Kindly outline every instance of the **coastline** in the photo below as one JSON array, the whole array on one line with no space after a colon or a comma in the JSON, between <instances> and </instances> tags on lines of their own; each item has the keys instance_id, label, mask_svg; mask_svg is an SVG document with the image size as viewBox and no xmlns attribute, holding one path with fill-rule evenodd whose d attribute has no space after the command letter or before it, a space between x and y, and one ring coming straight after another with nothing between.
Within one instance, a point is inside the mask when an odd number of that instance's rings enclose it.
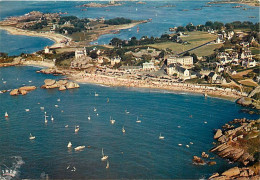
<instances>
[{"instance_id":1,"label":"coastline","mask_svg":"<svg viewBox=\"0 0 260 180\"><path fill-rule=\"evenodd\" d=\"M220 1L215 1L211 2L208 2L208 4L240 4L247 5L252 7L259 7L260 5L259 3L258 6L255 4L257 3L250 2L252 3L248 2L234 2Z\"/></svg>"},{"instance_id":2,"label":"coastline","mask_svg":"<svg viewBox=\"0 0 260 180\"><path fill-rule=\"evenodd\" d=\"M20 29L14 27L8 26L1 26L0 24L0 29L3 30L4 30L13 35L19 35L35 37L41 37L49 39L53 41L54 41L54 43L51 47L51 48L64 47L66 44L63 42L68 42L68 43L72 41L72 39L63 35L55 33L45 32L46 33L41 33L33 31L26 30Z\"/></svg>"},{"instance_id":3,"label":"coastline","mask_svg":"<svg viewBox=\"0 0 260 180\"><path fill-rule=\"evenodd\" d=\"M154 89L164 90L176 92L183 92L206 95L205 94L205 92L210 96L224 99L234 101L237 99L242 97L242 95L237 94L233 92L229 92L223 89L217 89L213 88L211 89L207 89L207 87L203 86L197 86L192 84L182 83L172 83L174 84L151 82L147 82L143 80L138 80L123 78L113 77L101 75L93 74L84 74L80 72L76 74L70 73L72 72L66 73L66 74L68 78L79 83L87 83L103 85L111 87L125 87Z\"/></svg>"}]
</instances>

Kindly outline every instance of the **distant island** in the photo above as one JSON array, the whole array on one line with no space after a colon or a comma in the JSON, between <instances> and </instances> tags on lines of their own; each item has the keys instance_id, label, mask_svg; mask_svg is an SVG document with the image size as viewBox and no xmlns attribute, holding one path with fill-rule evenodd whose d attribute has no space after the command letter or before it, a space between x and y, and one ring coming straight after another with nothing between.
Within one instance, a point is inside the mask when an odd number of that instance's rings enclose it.
<instances>
[{"instance_id":1,"label":"distant island","mask_svg":"<svg viewBox=\"0 0 260 180\"><path fill-rule=\"evenodd\" d=\"M93 3L93 2L81 5L80 7L95 7L99 8L106 7L116 6L120 6L123 4L117 3L113 0L108 3L103 4L101 3Z\"/></svg>"},{"instance_id":2,"label":"distant island","mask_svg":"<svg viewBox=\"0 0 260 180\"><path fill-rule=\"evenodd\" d=\"M259 1L257 0L214 0L216 1L208 2L208 4L225 4L230 3L230 4L234 3L243 4L251 6L260 6Z\"/></svg>"}]
</instances>

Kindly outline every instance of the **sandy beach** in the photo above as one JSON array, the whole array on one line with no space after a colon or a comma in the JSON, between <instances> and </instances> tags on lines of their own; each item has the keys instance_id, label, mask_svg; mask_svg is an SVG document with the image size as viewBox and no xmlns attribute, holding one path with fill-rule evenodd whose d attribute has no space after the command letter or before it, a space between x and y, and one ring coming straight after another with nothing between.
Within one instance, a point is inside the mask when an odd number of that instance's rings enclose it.
<instances>
[{"instance_id":1,"label":"sandy beach","mask_svg":"<svg viewBox=\"0 0 260 180\"><path fill-rule=\"evenodd\" d=\"M25 30L16 28L11 26L0 26L0 29L8 31L10 34L15 35L33 36L34 37L42 37L47 38L55 42L51 47L53 48L58 47L63 47L67 45L65 44L69 44L69 43L72 39L63 35L55 33L47 32L39 33L41 32L31 31Z\"/></svg>"},{"instance_id":2,"label":"sandy beach","mask_svg":"<svg viewBox=\"0 0 260 180\"><path fill-rule=\"evenodd\" d=\"M90 74L85 73L81 72L75 73L68 72L70 73L67 73L69 78L80 83L88 83L104 85L109 86L121 86L126 87L145 88L158 89L172 91L187 92L192 93L205 94L216 97L221 97L227 99L235 100L243 96L241 93L227 88L226 89L206 86L197 85L184 83L175 83L161 82L157 82L142 80L131 79L115 77L107 76L104 75Z\"/></svg>"}]
</instances>

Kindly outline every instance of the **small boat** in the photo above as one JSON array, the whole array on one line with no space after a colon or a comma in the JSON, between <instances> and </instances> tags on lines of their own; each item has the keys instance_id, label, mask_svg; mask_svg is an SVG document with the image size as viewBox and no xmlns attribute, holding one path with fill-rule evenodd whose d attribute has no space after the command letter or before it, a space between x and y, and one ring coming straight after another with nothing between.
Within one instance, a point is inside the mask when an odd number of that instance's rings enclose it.
<instances>
[{"instance_id":1,"label":"small boat","mask_svg":"<svg viewBox=\"0 0 260 180\"><path fill-rule=\"evenodd\" d=\"M207 124L207 121L206 121L203 123Z\"/></svg>"},{"instance_id":2,"label":"small boat","mask_svg":"<svg viewBox=\"0 0 260 180\"><path fill-rule=\"evenodd\" d=\"M141 120L138 119L138 116L137 119L136 123L141 123Z\"/></svg>"},{"instance_id":3,"label":"small boat","mask_svg":"<svg viewBox=\"0 0 260 180\"><path fill-rule=\"evenodd\" d=\"M5 117L8 118L9 116L7 112L5 112Z\"/></svg>"},{"instance_id":4,"label":"small boat","mask_svg":"<svg viewBox=\"0 0 260 180\"><path fill-rule=\"evenodd\" d=\"M28 81L30 83L33 81L30 81L32 80Z\"/></svg>"},{"instance_id":5,"label":"small boat","mask_svg":"<svg viewBox=\"0 0 260 180\"><path fill-rule=\"evenodd\" d=\"M6 81L3 81L3 84L6 84Z\"/></svg>"},{"instance_id":6,"label":"small boat","mask_svg":"<svg viewBox=\"0 0 260 180\"><path fill-rule=\"evenodd\" d=\"M68 128L70 126L66 125L65 124L65 128Z\"/></svg>"},{"instance_id":7,"label":"small boat","mask_svg":"<svg viewBox=\"0 0 260 180\"><path fill-rule=\"evenodd\" d=\"M109 167L109 161L107 161L106 169L110 168Z\"/></svg>"},{"instance_id":8,"label":"small boat","mask_svg":"<svg viewBox=\"0 0 260 180\"><path fill-rule=\"evenodd\" d=\"M176 127L181 128L181 126L178 126Z\"/></svg>"},{"instance_id":9,"label":"small boat","mask_svg":"<svg viewBox=\"0 0 260 180\"><path fill-rule=\"evenodd\" d=\"M95 92L95 95L96 97L100 95L99 94Z\"/></svg>"},{"instance_id":10,"label":"small boat","mask_svg":"<svg viewBox=\"0 0 260 180\"><path fill-rule=\"evenodd\" d=\"M60 102L60 99L57 99L58 102Z\"/></svg>"},{"instance_id":11,"label":"small boat","mask_svg":"<svg viewBox=\"0 0 260 180\"><path fill-rule=\"evenodd\" d=\"M125 130L123 125L122 132L125 133Z\"/></svg>"},{"instance_id":12,"label":"small boat","mask_svg":"<svg viewBox=\"0 0 260 180\"><path fill-rule=\"evenodd\" d=\"M91 118L92 117L88 116L88 120L91 120Z\"/></svg>"},{"instance_id":13,"label":"small boat","mask_svg":"<svg viewBox=\"0 0 260 180\"><path fill-rule=\"evenodd\" d=\"M46 115L46 111L44 116L45 118L45 123L47 123L48 122L47 117L49 116Z\"/></svg>"},{"instance_id":14,"label":"small boat","mask_svg":"<svg viewBox=\"0 0 260 180\"><path fill-rule=\"evenodd\" d=\"M110 123L113 124L115 123L115 120L113 118L112 119L110 115Z\"/></svg>"},{"instance_id":15,"label":"small boat","mask_svg":"<svg viewBox=\"0 0 260 180\"><path fill-rule=\"evenodd\" d=\"M29 109L25 109L26 112L29 112L31 110Z\"/></svg>"},{"instance_id":16,"label":"small boat","mask_svg":"<svg viewBox=\"0 0 260 180\"><path fill-rule=\"evenodd\" d=\"M191 146L193 143L194 142L190 142Z\"/></svg>"},{"instance_id":17,"label":"small boat","mask_svg":"<svg viewBox=\"0 0 260 180\"><path fill-rule=\"evenodd\" d=\"M187 148L189 148L189 145L186 145Z\"/></svg>"},{"instance_id":18,"label":"small boat","mask_svg":"<svg viewBox=\"0 0 260 180\"><path fill-rule=\"evenodd\" d=\"M51 116L51 121L54 121L54 119L52 115Z\"/></svg>"},{"instance_id":19,"label":"small boat","mask_svg":"<svg viewBox=\"0 0 260 180\"><path fill-rule=\"evenodd\" d=\"M76 134L79 130L79 126L75 126L75 132Z\"/></svg>"},{"instance_id":20,"label":"small boat","mask_svg":"<svg viewBox=\"0 0 260 180\"><path fill-rule=\"evenodd\" d=\"M41 110L44 110L44 107L40 107Z\"/></svg>"},{"instance_id":21,"label":"small boat","mask_svg":"<svg viewBox=\"0 0 260 180\"><path fill-rule=\"evenodd\" d=\"M72 143L70 141L67 146L69 148L73 147L72 146Z\"/></svg>"},{"instance_id":22,"label":"small boat","mask_svg":"<svg viewBox=\"0 0 260 180\"><path fill-rule=\"evenodd\" d=\"M85 146L79 146L73 149L76 151L77 151L81 150L85 148Z\"/></svg>"},{"instance_id":23,"label":"small boat","mask_svg":"<svg viewBox=\"0 0 260 180\"><path fill-rule=\"evenodd\" d=\"M127 114L131 113L127 111L127 108L125 111L126 115Z\"/></svg>"},{"instance_id":24,"label":"small boat","mask_svg":"<svg viewBox=\"0 0 260 180\"><path fill-rule=\"evenodd\" d=\"M55 107L58 107L58 105L55 105Z\"/></svg>"},{"instance_id":25,"label":"small boat","mask_svg":"<svg viewBox=\"0 0 260 180\"><path fill-rule=\"evenodd\" d=\"M160 133L159 139L164 139L164 136L160 135L162 134Z\"/></svg>"},{"instance_id":26,"label":"small boat","mask_svg":"<svg viewBox=\"0 0 260 180\"><path fill-rule=\"evenodd\" d=\"M179 144L177 145L182 146L182 144Z\"/></svg>"},{"instance_id":27,"label":"small boat","mask_svg":"<svg viewBox=\"0 0 260 180\"><path fill-rule=\"evenodd\" d=\"M30 140L34 140L35 138L35 136L32 136L31 132L29 138Z\"/></svg>"},{"instance_id":28,"label":"small boat","mask_svg":"<svg viewBox=\"0 0 260 180\"><path fill-rule=\"evenodd\" d=\"M103 151L103 147L102 150L102 156L101 160L104 161L108 159L108 156L105 156Z\"/></svg>"},{"instance_id":29,"label":"small boat","mask_svg":"<svg viewBox=\"0 0 260 180\"><path fill-rule=\"evenodd\" d=\"M109 98L107 98L107 103L109 103Z\"/></svg>"},{"instance_id":30,"label":"small boat","mask_svg":"<svg viewBox=\"0 0 260 180\"><path fill-rule=\"evenodd\" d=\"M94 112L98 111L97 110L94 106Z\"/></svg>"},{"instance_id":31,"label":"small boat","mask_svg":"<svg viewBox=\"0 0 260 180\"><path fill-rule=\"evenodd\" d=\"M96 115L99 116L98 112Z\"/></svg>"}]
</instances>

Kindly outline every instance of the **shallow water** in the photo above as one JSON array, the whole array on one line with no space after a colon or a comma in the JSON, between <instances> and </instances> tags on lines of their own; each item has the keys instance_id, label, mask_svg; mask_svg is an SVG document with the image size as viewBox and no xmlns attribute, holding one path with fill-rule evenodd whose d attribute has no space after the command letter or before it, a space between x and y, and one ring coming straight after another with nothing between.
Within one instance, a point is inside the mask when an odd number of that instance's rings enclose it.
<instances>
[{"instance_id":1,"label":"shallow water","mask_svg":"<svg viewBox=\"0 0 260 180\"><path fill-rule=\"evenodd\" d=\"M47 90L38 88L24 96L11 96L7 94L0 94L0 155L1 169L5 169L4 164L10 168L12 164L10 159L14 156L21 158L22 164L17 169L19 178L39 178L47 174L51 178L148 178L200 178L209 176L213 172L220 171L232 166L226 161L216 157L217 165L213 166L196 166L192 164L192 155L200 155L202 151L208 151L212 146L214 128L219 128L224 124L234 118L256 118L256 115L240 113L241 107L230 101L210 97L206 99L201 95L178 93L145 89L138 89L118 87L106 87L82 83L80 88L61 92L56 89ZM23 84L41 86L45 78L63 78L54 76L34 73L40 68L34 67L9 67L0 69L0 89L9 89L19 87ZM67 145L70 140L74 148L79 145L92 146L80 152L69 151ZM101 151L104 147L104 153L109 156L110 169L106 169L106 162L101 161ZM49 120L46 126L44 122L44 112L54 117L54 123ZM81 126L78 134L73 133L75 124ZM114 126L109 123L110 115L116 120ZM32 141L28 140L30 132L37 138ZM158 140L160 132L164 136L164 140ZM9 113L9 119L4 118L5 111ZM124 135L121 130L124 125L126 132ZM136 123L137 115L142 122ZM96 106L99 117L93 110ZM97 97L93 96L96 91L100 95ZM43 112L39 107L45 107ZM75 165L76 171L71 171ZM127 108L129 114L124 113ZM86 119L91 115L91 120ZM2 78L6 83L2 84ZM25 109L31 109L27 113ZM188 148L184 145L190 144ZM60 98L60 103L56 100ZM66 129L65 125L70 125ZM106 102L109 97L109 103Z\"/></svg>"}]
</instances>

